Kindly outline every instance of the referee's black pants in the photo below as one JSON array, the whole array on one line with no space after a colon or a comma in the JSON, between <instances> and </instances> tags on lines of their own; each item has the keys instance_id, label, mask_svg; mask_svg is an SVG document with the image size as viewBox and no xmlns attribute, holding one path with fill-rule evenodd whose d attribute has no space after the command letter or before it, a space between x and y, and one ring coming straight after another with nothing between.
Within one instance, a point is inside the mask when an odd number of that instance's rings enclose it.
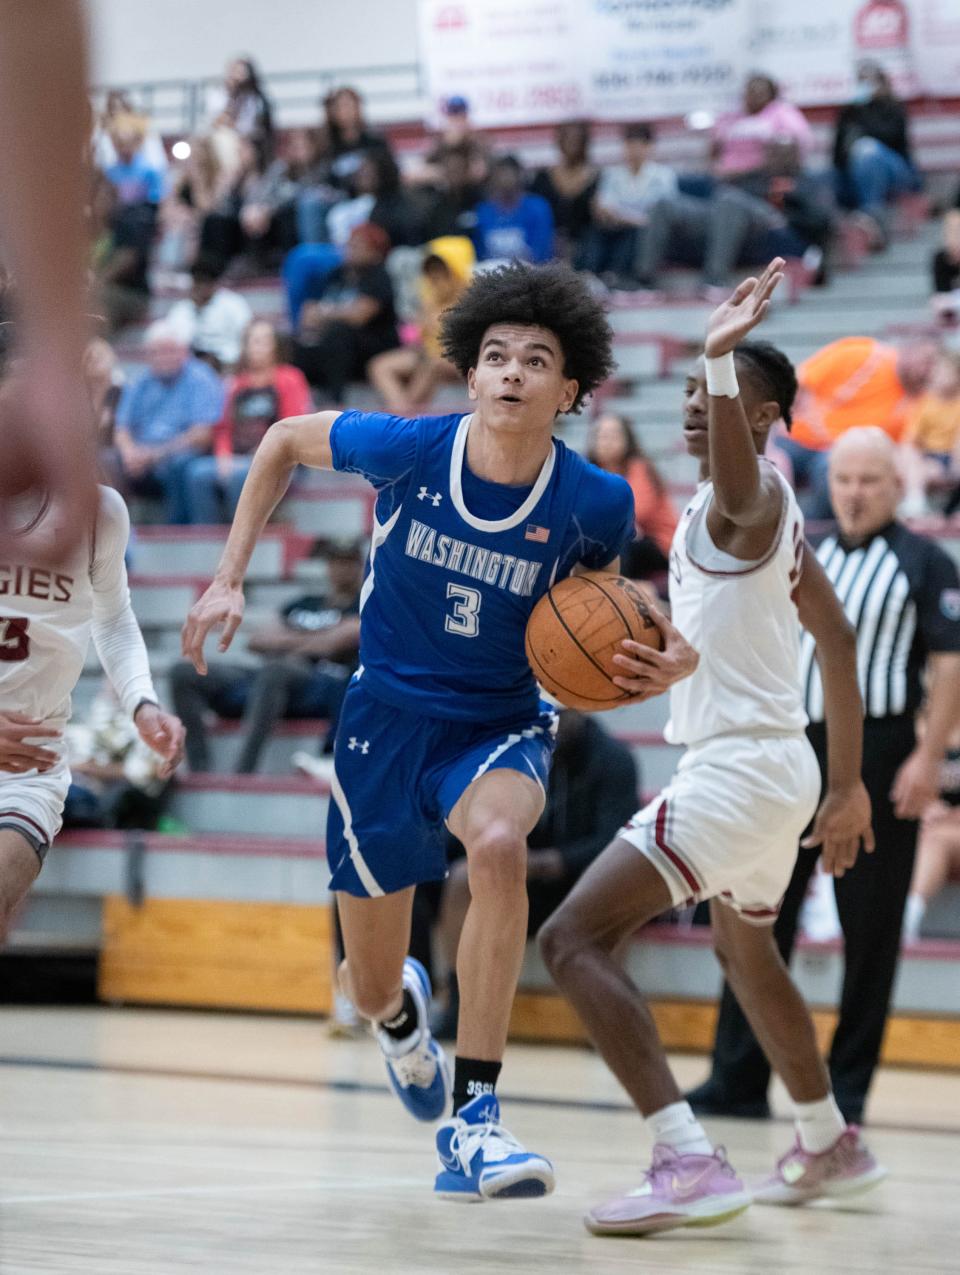
<instances>
[{"instance_id":1,"label":"referee's black pants","mask_svg":"<svg viewBox=\"0 0 960 1275\"><path fill-rule=\"evenodd\" d=\"M838 1021L829 1053L828 1064L837 1101L848 1121L859 1121L879 1055L898 961L902 917L913 869L917 831L917 822L896 819L889 796L896 771L914 747L913 723L909 716L865 721L863 779L871 799L877 850L870 856L861 852L854 867L833 882L844 940L845 966ZM764 1100L771 1070L729 986L724 984L709 1083L719 1099L737 1103ZM794 945L799 914L820 850L802 848L774 930L784 960L789 962ZM821 723L807 728L825 778L826 774L826 731Z\"/></svg>"}]
</instances>

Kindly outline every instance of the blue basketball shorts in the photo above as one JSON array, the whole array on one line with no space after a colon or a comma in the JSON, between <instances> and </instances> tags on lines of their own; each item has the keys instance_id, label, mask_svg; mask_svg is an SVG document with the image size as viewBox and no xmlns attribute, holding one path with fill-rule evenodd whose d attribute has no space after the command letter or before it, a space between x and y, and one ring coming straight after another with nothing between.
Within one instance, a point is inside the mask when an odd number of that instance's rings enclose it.
<instances>
[{"instance_id":1,"label":"blue basketball shorts","mask_svg":"<svg viewBox=\"0 0 960 1275\"><path fill-rule=\"evenodd\" d=\"M327 856L332 875L331 889L360 897L377 897L426 881L443 879L447 872L444 821L469 785L493 769L513 769L534 779L545 792L555 740L557 714L543 701L537 717L499 727L423 716L393 707L374 697L356 679L347 691L337 731L327 828Z\"/></svg>"}]
</instances>

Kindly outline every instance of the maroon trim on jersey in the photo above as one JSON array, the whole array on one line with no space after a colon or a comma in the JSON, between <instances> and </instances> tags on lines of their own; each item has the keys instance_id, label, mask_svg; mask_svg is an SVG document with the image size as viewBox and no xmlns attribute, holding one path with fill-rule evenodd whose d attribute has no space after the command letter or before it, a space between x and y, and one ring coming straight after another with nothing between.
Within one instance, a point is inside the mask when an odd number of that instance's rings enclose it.
<instances>
[{"instance_id":1,"label":"maroon trim on jersey","mask_svg":"<svg viewBox=\"0 0 960 1275\"><path fill-rule=\"evenodd\" d=\"M678 853L666 844L665 838L668 813L668 803L665 798L661 803L657 813L654 834L656 844L658 848L678 871L692 891L694 895L699 894L703 888L690 868Z\"/></svg>"},{"instance_id":2,"label":"maroon trim on jersey","mask_svg":"<svg viewBox=\"0 0 960 1275\"><path fill-rule=\"evenodd\" d=\"M731 892L725 891L721 893L721 900L733 908L738 914L748 918L767 919L778 917L780 910L780 903L775 907L747 907L739 905Z\"/></svg>"},{"instance_id":3,"label":"maroon trim on jersey","mask_svg":"<svg viewBox=\"0 0 960 1275\"><path fill-rule=\"evenodd\" d=\"M0 810L0 821L7 819L16 819L21 821L32 829L37 835L43 845L49 844L47 833L35 820L19 811L13 810Z\"/></svg>"},{"instance_id":4,"label":"maroon trim on jersey","mask_svg":"<svg viewBox=\"0 0 960 1275\"><path fill-rule=\"evenodd\" d=\"M706 513L710 500L705 501L690 517L684 543L684 547L687 559L694 568L707 576L719 578L739 578L755 573L768 565L775 556L780 547L787 521L787 516L790 504L787 490L782 490L783 499L780 520L772 545L763 558L753 563L746 564L742 570L718 570L707 568L695 559L690 550L690 531L699 520L705 520ZM706 533L709 537L709 531L705 528Z\"/></svg>"}]
</instances>

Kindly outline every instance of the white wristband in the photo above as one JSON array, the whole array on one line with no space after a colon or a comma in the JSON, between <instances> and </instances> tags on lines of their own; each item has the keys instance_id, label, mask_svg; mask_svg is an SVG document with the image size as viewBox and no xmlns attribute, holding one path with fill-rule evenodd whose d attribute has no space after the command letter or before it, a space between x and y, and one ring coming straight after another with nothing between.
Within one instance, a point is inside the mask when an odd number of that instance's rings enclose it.
<instances>
[{"instance_id":1,"label":"white wristband","mask_svg":"<svg viewBox=\"0 0 960 1275\"><path fill-rule=\"evenodd\" d=\"M738 398L740 392L735 370L734 356L732 351L715 358L705 357L706 382L708 394L719 397Z\"/></svg>"}]
</instances>

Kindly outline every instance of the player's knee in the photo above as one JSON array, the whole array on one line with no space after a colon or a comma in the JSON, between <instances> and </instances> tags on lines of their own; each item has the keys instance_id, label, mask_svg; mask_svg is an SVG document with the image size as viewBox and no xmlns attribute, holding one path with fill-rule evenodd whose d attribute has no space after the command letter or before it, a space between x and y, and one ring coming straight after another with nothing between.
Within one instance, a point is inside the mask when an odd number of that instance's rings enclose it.
<instances>
[{"instance_id":1,"label":"player's knee","mask_svg":"<svg viewBox=\"0 0 960 1275\"><path fill-rule=\"evenodd\" d=\"M357 1012L364 1018L378 1022L397 1012L398 998L398 986L388 985L375 977L358 976L351 967L350 980L352 999Z\"/></svg>"},{"instance_id":2,"label":"player's knee","mask_svg":"<svg viewBox=\"0 0 960 1275\"><path fill-rule=\"evenodd\" d=\"M587 945L588 939L568 909L561 906L547 920L541 927L537 936L538 947L545 965L556 982L562 983L565 971L576 957Z\"/></svg>"},{"instance_id":3,"label":"player's knee","mask_svg":"<svg viewBox=\"0 0 960 1275\"><path fill-rule=\"evenodd\" d=\"M468 846L468 868L471 893L474 898L486 895L504 896L525 891L526 879L526 840L510 821L492 821Z\"/></svg>"}]
</instances>

